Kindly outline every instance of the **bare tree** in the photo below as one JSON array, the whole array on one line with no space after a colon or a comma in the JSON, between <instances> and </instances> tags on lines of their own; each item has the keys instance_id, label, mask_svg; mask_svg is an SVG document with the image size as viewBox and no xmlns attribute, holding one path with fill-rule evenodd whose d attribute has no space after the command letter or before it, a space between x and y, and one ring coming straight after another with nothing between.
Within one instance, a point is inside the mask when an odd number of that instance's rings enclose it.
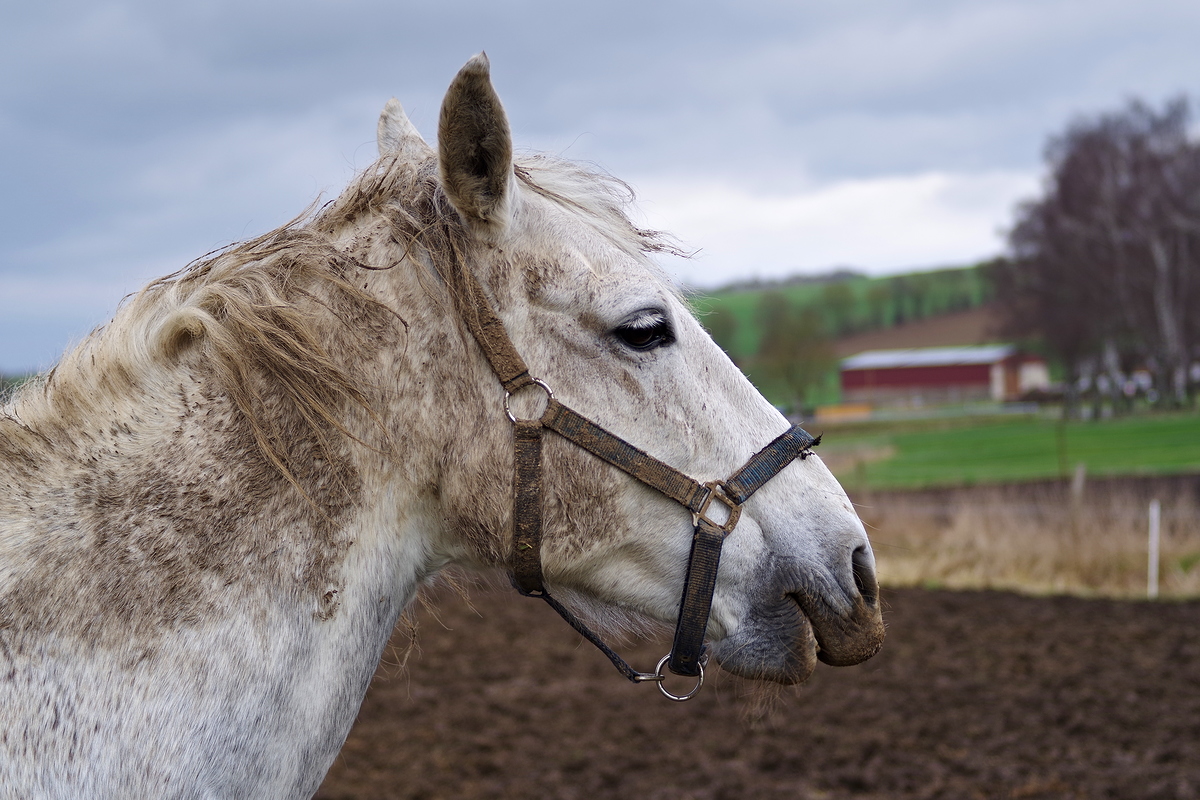
<instances>
[{"instance_id":1,"label":"bare tree","mask_svg":"<svg viewBox=\"0 0 1200 800\"><path fill-rule=\"evenodd\" d=\"M1076 121L1046 148L1050 174L1044 198L1022 205L1009 238L1012 259L993 268L998 301L1006 312L1008 332L1039 335L1063 361L1073 379L1113 388L1115 398L1135 367L1152 372L1161 398L1169 405L1182 405L1195 387L1188 384L1189 366L1198 354L1196 313L1200 299L1200 146L1189 138L1190 106L1183 98L1169 102L1160 113L1136 100L1119 112Z\"/></svg>"},{"instance_id":2,"label":"bare tree","mask_svg":"<svg viewBox=\"0 0 1200 800\"><path fill-rule=\"evenodd\" d=\"M825 335L822 317L818 309L793 307L781 292L767 292L762 296L758 310L763 326L764 334L753 364L754 371L775 384L785 393L791 406L798 407L804 404L809 394L824 382L837 363L831 344Z\"/></svg>"},{"instance_id":3,"label":"bare tree","mask_svg":"<svg viewBox=\"0 0 1200 800\"><path fill-rule=\"evenodd\" d=\"M855 313L858 305L857 298L853 289L848 281L840 281L827 284L823 287L821 294L821 308L827 320L830 333L835 336L841 336L854 331L856 327Z\"/></svg>"}]
</instances>

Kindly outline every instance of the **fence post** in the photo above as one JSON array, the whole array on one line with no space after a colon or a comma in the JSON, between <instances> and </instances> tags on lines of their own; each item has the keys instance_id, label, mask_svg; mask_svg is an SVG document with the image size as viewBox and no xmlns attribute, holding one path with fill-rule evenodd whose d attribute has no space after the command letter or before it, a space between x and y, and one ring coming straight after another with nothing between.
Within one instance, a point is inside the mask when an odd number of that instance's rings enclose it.
<instances>
[{"instance_id":1,"label":"fence post","mask_svg":"<svg viewBox=\"0 0 1200 800\"><path fill-rule=\"evenodd\" d=\"M1083 502L1086 483L1086 462L1078 462L1075 467L1073 476L1070 485L1070 522L1071 548L1077 548L1081 546L1081 538L1083 526Z\"/></svg>"},{"instance_id":2,"label":"fence post","mask_svg":"<svg viewBox=\"0 0 1200 800\"><path fill-rule=\"evenodd\" d=\"M1161 508L1159 499L1152 499L1149 505L1148 575L1147 592L1148 599L1157 599L1159 592L1159 571L1160 525Z\"/></svg>"},{"instance_id":3,"label":"fence post","mask_svg":"<svg viewBox=\"0 0 1200 800\"><path fill-rule=\"evenodd\" d=\"M1086 486L1087 476L1087 468L1085 462L1077 462L1075 468L1070 487L1072 503L1081 504Z\"/></svg>"}]
</instances>

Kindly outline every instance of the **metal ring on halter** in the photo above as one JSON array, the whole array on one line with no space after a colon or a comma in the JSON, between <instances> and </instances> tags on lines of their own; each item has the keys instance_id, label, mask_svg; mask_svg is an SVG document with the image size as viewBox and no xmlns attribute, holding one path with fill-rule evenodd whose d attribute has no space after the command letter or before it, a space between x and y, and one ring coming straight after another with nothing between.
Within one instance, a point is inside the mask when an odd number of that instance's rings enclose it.
<instances>
[{"instance_id":1,"label":"metal ring on halter","mask_svg":"<svg viewBox=\"0 0 1200 800\"><path fill-rule=\"evenodd\" d=\"M696 685L691 691L683 695L675 695L665 688L663 668L670 658L672 653L667 653L658 663L656 667L656 675L660 692L666 697L671 700L681 702L688 700L697 694L704 684L704 668L703 659L697 663L699 670L699 674Z\"/></svg>"},{"instance_id":2,"label":"metal ring on halter","mask_svg":"<svg viewBox=\"0 0 1200 800\"><path fill-rule=\"evenodd\" d=\"M554 397L553 393L549 386L543 381L539 379L532 379L532 382L526 386L532 385L540 388L546 393L547 402ZM504 403L504 410L511 422L516 423L517 419L510 407L510 399L514 394L510 392L506 392ZM537 419L535 417L530 419Z\"/></svg>"}]
</instances>

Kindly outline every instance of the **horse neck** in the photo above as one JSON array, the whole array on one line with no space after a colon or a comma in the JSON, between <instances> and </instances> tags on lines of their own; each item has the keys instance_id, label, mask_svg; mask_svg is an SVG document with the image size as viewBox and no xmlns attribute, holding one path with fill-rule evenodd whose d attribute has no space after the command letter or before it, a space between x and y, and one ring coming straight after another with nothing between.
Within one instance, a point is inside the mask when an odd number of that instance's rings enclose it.
<instances>
[{"instance_id":1,"label":"horse neck","mask_svg":"<svg viewBox=\"0 0 1200 800\"><path fill-rule=\"evenodd\" d=\"M61 725L31 726L20 745L45 755L44 773L87 781L114 765L69 757L113 741L150 787L165 785L190 769L211 771L230 783L312 784L295 795L309 795L345 737L397 617L425 573L413 514L402 515L373 496L371 459L380 455L343 437L322 450L299 428L285 455L294 473L289 481L265 455L243 415L195 362L141 375L141 388L116 400L70 398L70 362L44 390L29 391L0 423L0 488L0 522L0 641L12 679L0 692L9 720L41 720L47 707L72 709ZM157 739L134 736L154 709L171 709ZM247 778L234 771L243 761L264 772ZM301 470L305 457L319 449L321 462ZM16 687L38 685L38 693L16 691ZM55 417L55 410L84 415Z\"/></svg>"},{"instance_id":2,"label":"horse neck","mask_svg":"<svg viewBox=\"0 0 1200 800\"><path fill-rule=\"evenodd\" d=\"M0 486L13 488L0 497L0 593L27 598L7 610L65 635L84 632L95 609L119 609L125 621L104 627L118 639L134 622L152 629L221 616L222 596L255 603L270 595L301 597L322 615L352 579L344 567L351 549L398 550L387 538L410 528L416 505L381 477L390 467L375 421L362 409L345 414L340 430L309 424L263 385L257 387L279 457L273 459L252 426L196 351L172 363L148 363L134 375L128 358L116 356L128 320L120 314L109 328L69 355L45 384L25 390L0 422ZM425 571L424 564L410 564L393 578L407 595ZM380 505L386 487L394 504L386 514Z\"/></svg>"},{"instance_id":3,"label":"horse neck","mask_svg":"<svg viewBox=\"0 0 1200 800\"><path fill-rule=\"evenodd\" d=\"M461 263L441 264L418 245L410 249L399 247L387 223L377 219L358 222L353 227L333 233L334 239L361 263L388 267L359 273L359 285L403 320L402 337L374 353L372 385L379 388L373 404L390 436L390 454L380 458L397 482L386 491L391 497L402 496L423 511L430 565L455 563L478 568L501 564L506 556L511 468L505 465L504 456L511 456L511 434L503 409L503 390L465 326L452 294L455 281L446 279L445 270L464 268ZM513 295L502 268L491 274L490 256L475 251L467 256L491 291Z\"/></svg>"}]
</instances>

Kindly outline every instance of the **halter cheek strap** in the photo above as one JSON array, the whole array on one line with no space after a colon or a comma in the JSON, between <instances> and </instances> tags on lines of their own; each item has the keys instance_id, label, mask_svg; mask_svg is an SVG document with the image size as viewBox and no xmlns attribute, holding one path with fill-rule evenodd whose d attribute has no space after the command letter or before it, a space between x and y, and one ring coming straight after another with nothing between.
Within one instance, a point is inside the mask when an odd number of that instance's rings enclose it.
<instances>
[{"instance_id":1,"label":"halter cheek strap","mask_svg":"<svg viewBox=\"0 0 1200 800\"><path fill-rule=\"evenodd\" d=\"M753 456L727 480L701 483L648 454L558 401L545 383L533 378L472 273L464 267L462 272L473 304L460 312L506 392L505 409L514 426L513 547L511 563L513 583L521 594L545 600L567 623L602 651L625 676L635 682L656 681L667 698L687 700L702 686L706 657L704 643L723 542L738 523L742 506L750 496L795 459L805 459L820 441L794 425ZM693 514L694 533L671 653L660 660L654 673L637 672L544 588L541 561L542 519L542 441L548 429L680 504ZM508 402L513 394L532 385L546 393L546 408L539 419L517 419ZM699 677L696 687L686 695L673 695L662 686L664 664L675 674ZM725 508L724 515L715 513L714 505Z\"/></svg>"}]
</instances>

